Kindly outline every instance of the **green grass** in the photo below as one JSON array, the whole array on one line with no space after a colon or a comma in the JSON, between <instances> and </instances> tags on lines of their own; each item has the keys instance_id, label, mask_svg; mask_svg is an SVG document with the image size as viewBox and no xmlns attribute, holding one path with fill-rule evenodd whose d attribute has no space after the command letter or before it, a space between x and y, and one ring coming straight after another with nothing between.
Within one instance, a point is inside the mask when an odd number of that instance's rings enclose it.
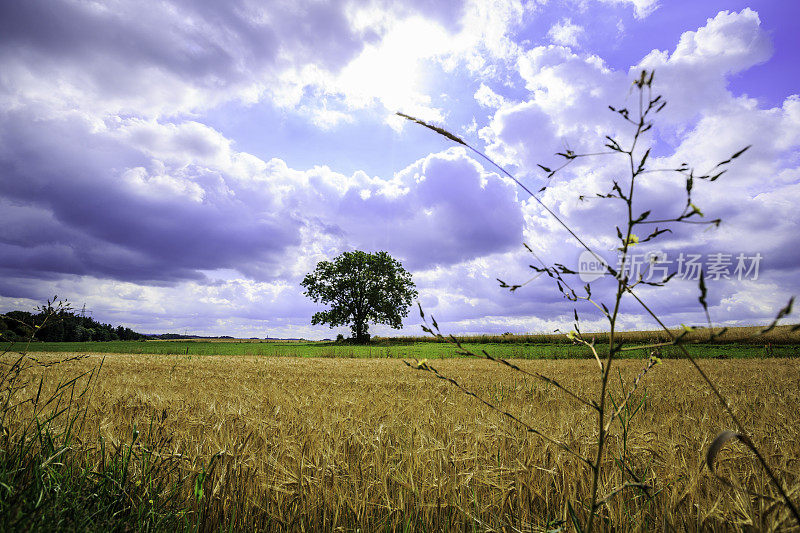
<instances>
[{"instance_id":1,"label":"green grass","mask_svg":"<svg viewBox=\"0 0 800 533\"><path fill-rule=\"evenodd\" d=\"M0 425L3 429L0 448L0 531L154 531L189 530L185 511L177 500L181 483L169 481L179 470L179 462L169 457L169 440L162 435L158 440L152 422L141 437L134 426L130 442L108 443L100 437L99 447L88 446L77 436L83 429L100 366L79 374L71 379L45 381L45 375L30 375L41 367L25 357L5 358L0 380ZM37 391L32 397L23 398L27 389ZM133 471L140 473L134 483Z\"/></svg>"},{"instance_id":2,"label":"green grass","mask_svg":"<svg viewBox=\"0 0 800 533\"><path fill-rule=\"evenodd\" d=\"M69 352L178 355L194 356L225 355L320 357L370 358L407 358L430 359L460 357L458 350L447 343L420 342L362 345L337 344L330 342L237 342L185 341L113 341L109 342L96 342L32 343L29 347L29 352ZM590 351L584 346L559 343L501 343L472 343L464 345L479 354L484 349L495 357L533 359L566 359L591 357ZM800 345L761 345L733 343L729 344L696 344L689 347L695 357L704 358L800 357ZM673 347L664 347L661 352L664 358L678 357L678 350ZM644 350L629 352L631 357L642 357L650 353ZM599 347L601 356L607 347Z\"/></svg>"}]
</instances>

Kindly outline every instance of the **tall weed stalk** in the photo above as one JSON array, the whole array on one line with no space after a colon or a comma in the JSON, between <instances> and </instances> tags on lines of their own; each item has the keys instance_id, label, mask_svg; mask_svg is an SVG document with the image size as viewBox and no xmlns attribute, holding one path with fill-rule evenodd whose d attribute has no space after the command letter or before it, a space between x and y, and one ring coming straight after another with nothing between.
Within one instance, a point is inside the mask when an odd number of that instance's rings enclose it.
<instances>
[{"instance_id":1,"label":"tall weed stalk","mask_svg":"<svg viewBox=\"0 0 800 533\"><path fill-rule=\"evenodd\" d=\"M589 469L591 482L587 500L568 504L567 515L574 528L582 532L615 527L604 509L613 498L620 497L624 503L636 497L648 501L657 489L647 482L647 467L638 469L631 461L627 446L631 425L646 402L646 395L636 395L647 373L660 363L660 349L673 345L693 366L734 423L735 430L724 431L713 440L706 454L707 467L729 488L734 485L717 475L714 468L716 458L727 441L738 440L749 448L778 492L787 510L800 527L800 512L729 402L688 350L686 345L697 341L699 329L704 341L712 342L724 336L727 328L712 328L707 303L707 289L703 273L699 277L698 300L707 318L708 328L685 327L677 333L669 328L637 291L640 285L664 287L673 279L675 272L661 281L646 281L644 272L635 277L623 267L619 271L609 264L549 206L538 195L546 186L535 193L496 162L449 131L402 113L397 114L427 128L471 151L514 182L568 233L575 242L595 259L617 283L610 306L593 296L591 282L578 289L572 288L577 271L562 264L547 265L526 245L539 264L530 267L553 280L559 292L569 301L588 303L595 307L609 323L607 356L601 358L594 338L588 338L581 332L579 312L574 308L574 323L566 335L570 341L588 347L596 360L600 381L599 389L595 398L588 398L547 376L521 368L513 362L494 357L487 352L473 353L455 337L443 335L434 317L428 323L423 308L419 308L426 333L451 343L463 354L488 358L517 372L548 383L594 414L596 421L594 454L584 456L569 445L543 433L494 403L479 396L450 377L441 373L425 360L405 363L414 368L431 373L514 421L532 433L573 455ZM628 174L624 180L613 180L610 190L597 193L594 197L623 203L624 223L616 228L620 265L628 265L634 245L657 240L678 224L719 226L720 219L707 220L693 201L693 188L698 181L714 182L726 173L730 165L751 147L744 147L702 174L684 163L677 167L662 169L649 167L650 148L643 147L645 137L653 126L653 118L668 104L661 95L653 95L654 72L643 71L633 83L636 101L633 110L608 106L633 131L628 143L606 135L602 150L591 153L576 153L568 149L556 154L561 162L551 167L538 165L549 180L577 160L598 157L624 157ZM677 174L685 185L685 203L680 213L664 219L651 218L652 209L642 209L636 201L638 184L645 175L656 172ZM618 332L623 301L630 298L663 330L666 340L646 345L628 343ZM626 386L619 374L622 395L614 396L611 385L615 359L631 350L649 350L648 360L636 378ZM770 324L755 333L754 338L769 333L792 309L792 298ZM619 469L619 485L603 489L604 477L610 469L609 463ZM614 436L620 441L612 461L607 461L609 441ZM525 284L510 284L498 279L502 288L516 291ZM646 231L641 239L637 234L641 227Z\"/></svg>"}]
</instances>

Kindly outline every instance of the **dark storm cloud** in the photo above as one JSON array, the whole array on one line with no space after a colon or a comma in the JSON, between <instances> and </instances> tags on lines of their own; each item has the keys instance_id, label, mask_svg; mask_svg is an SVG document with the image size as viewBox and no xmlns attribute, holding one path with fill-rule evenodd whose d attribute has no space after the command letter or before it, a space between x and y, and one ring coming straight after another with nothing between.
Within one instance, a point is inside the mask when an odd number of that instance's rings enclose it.
<instances>
[{"instance_id":1,"label":"dark storm cloud","mask_svg":"<svg viewBox=\"0 0 800 533\"><path fill-rule=\"evenodd\" d=\"M195 183L214 171L191 165L162 174L145 154L133 149L110 136L88 131L87 124L78 118L44 121L32 120L17 113L7 113L0 129L0 181L7 206L0 214L0 240L6 253L0 254L0 267L34 275L38 272L57 272L130 280L171 280L201 278L200 270L231 268L253 261L275 265L286 247L298 243L300 222L274 204L267 203L254 210L223 188L201 187Z\"/></svg>"},{"instance_id":2,"label":"dark storm cloud","mask_svg":"<svg viewBox=\"0 0 800 533\"><path fill-rule=\"evenodd\" d=\"M40 56L52 61L80 61L88 71L95 64L107 60L124 61L126 66L144 66L165 69L180 75L207 79L208 83L225 84L257 74L259 70L274 66L284 53L283 60L314 61L325 67L339 67L362 47L361 40L353 33L345 16L342 2L313 3L293 2L271 2L265 5L238 0L223 2L210 1L132 2L107 6L99 3L33 0L4 3L0 11L0 43L7 54L21 53Z\"/></svg>"},{"instance_id":3,"label":"dark storm cloud","mask_svg":"<svg viewBox=\"0 0 800 533\"><path fill-rule=\"evenodd\" d=\"M157 122L151 117L176 117L236 96L251 86L266 90L284 70L309 64L336 72L386 29L382 27L353 28L348 19L353 9L369 5L340 2L227 2L199 1L135 2L116 4L32 1L0 5L0 99L5 104L0 113L0 267L7 279L52 279L59 276L84 276L161 284L204 279L204 270L233 269L257 279L280 279L295 261L285 254L305 253L300 231L308 227L312 241L317 231L362 246L375 241L382 221L397 226L386 214L401 214L399 247L416 265L449 262L507 245L507 234L495 224L469 224L478 218L459 212L457 200L439 202L423 192L395 202L387 212L366 208L362 222L346 223L332 215L347 210L351 218L363 216L347 206L354 191L333 187L322 198L291 184L291 178L282 177L277 187L260 160L237 174L214 158L227 156L231 141L199 123ZM464 3L456 1L418 6L376 2L370 6L378 14L390 11L440 20L449 28L457 27ZM415 244L415 234L431 221L443 231L430 254ZM416 207L430 208L429 221L418 218ZM474 189L475 169L467 181Z\"/></svg>"},{"instance_id":4,"label":"dark storm cloud","mask_svg":"<svg viewBox=\"0 0 800 533\"><path fill-rule=\"evenodd\" d=\"M4 193L0 215L0 267L14 277L50 276L54 273L156 283L204 279L203 271L234 269L255 280L281 279L318 236L328 236L344 248L386 249L402 258L410 269L452 264L520 246L524 219L511 184L487 173L458 149L417 161L391 182L357 175L350 179L323 169L300 173L275 162L265 163L249 155L244 172L237 176L230 160L243 155L230 150L228 141L212 130L193 123L163 124L131 120L121 127L100 127L77 114L42 121L23 111L6 112L0 128L0 184ZM392 183L404 192L391 196L384 190Z\"/></svg>"},{"instance_id":5,"label":"dark storm cloud","mask_svg":"<svg viewBox=\"0 0 800 533\"><path fill-rule=\"evenodd\" d=\"M172 116L201 109L241 97L252 102L263 91L281 90L280 76L288 73L291 79L306 66L336 73L357 56L367 43L378 40L386 30L383 26L354 28L349 20L355 10L371 8L380 14L417 14L434 19L449 27L457 26L463 1L409 3L405 4L332 1L272 1L268 2L195 0L123 2L110 5L100 2L31 0L23 2L5 2L0 5L0 68L0 90L19 100L65 96L74 106L95 107L105 112L155 116Z\"/></svg>"}]
</instances>

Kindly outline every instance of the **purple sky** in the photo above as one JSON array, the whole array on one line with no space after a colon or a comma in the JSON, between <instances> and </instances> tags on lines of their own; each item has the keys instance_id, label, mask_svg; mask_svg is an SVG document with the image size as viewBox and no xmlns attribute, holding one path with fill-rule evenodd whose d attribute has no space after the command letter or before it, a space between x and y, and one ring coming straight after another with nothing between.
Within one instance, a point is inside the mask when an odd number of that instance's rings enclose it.
<instances>
[{"instance_id":1,"label":"purple sky","mask_svg":"<svg viewBox=\"0 0 800 533\"><path fill-rule=\"evenodd\" d=\"M148 332L184 332L207 335L328 337L347 331L309 325L317 306L303 297L299 281L318 261L351 249L387 250L413 272L422 304L448 332L537 332L570 327L573 305L563 300L544 276L512 295L498 288L496 277L519 283L531 278L534 259L521 244L526 241L541 260L577 266L580 250L537 204L457 146L392 114L399 110L446 126L498 160L535 189L543 183L535 163L553 164L556 150L597 150L605 133L626 134L606 105L626 105L633 76L640 68L656 69L656 87L669 102L650 138L654 167L687 161L703 170L748 144L754 145L719 182L697 184L695 200L708 217L725 220L718 230L683 226L653 247L674 259L682 253L732 254L731 275L738 255L762 254L758 279L709 280L711 315L717 323L752 324L767 321L800 287L800 69L795 55L800 46L795 26L800 10L794 2L754 1L561 0L469 2L269 2L193 0L103 3L54 0L4 2L0 8L0 311L31 308L56 294L92 311L94 318ZM540 198L611 261L619 210L608 202L578 202L578 195L605 191L624 170L619 161L594 159L563 172ZM641 291L669 324L701 322L695 280L678 280L665 291ZM681 210L683 184L673 176L656 174L641 183L636 206L667 214ZM624 328L654 327L633 305L625 307ZM605 326L591 306L578 306L587 330ZM400 334L421 334L416 312ZM608 283L599 281L596 293L607 294Z\"/></svg>"}]
</instances>

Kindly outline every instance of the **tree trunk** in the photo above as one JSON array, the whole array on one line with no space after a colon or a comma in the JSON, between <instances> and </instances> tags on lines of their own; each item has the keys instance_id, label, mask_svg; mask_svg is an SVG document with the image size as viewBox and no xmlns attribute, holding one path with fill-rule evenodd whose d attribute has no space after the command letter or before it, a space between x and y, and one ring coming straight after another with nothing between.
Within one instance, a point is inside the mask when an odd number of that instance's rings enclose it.
<instances>
[{"instance_id":1,"label":"tree trunk","mask_svg":"<svg viewBox=\"0 0 800 533\"><path fill-rule=\"evenodd\" d=\"M358 320L357 318L352 327L353 338L356 343L363 344L368 343L370 336L368 333L368 327L364 320Z\"/></svg>"}]
</instances>

